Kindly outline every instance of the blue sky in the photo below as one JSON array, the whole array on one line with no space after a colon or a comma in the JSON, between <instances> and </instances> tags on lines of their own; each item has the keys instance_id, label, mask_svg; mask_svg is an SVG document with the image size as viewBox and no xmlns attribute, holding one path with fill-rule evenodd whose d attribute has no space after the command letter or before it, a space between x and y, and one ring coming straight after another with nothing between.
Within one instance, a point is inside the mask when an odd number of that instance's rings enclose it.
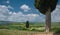
<instances>
[{"instance_id":1,"label":"blue sky","mask_svg":"<svg viewBox=\"0 0 60 35\"><path fill-rule=\"evenodd\" d=\"M32 22L45 22L45 15L41 14L34 6L34 0L0 0L0 22L1 20L4 21L13 21L20 22L24 22L28 20ZM55 10L53 11L51 15L52 15L52 22L60 22L60 11L59 13L60 9L59 11L60 7L60 0L59 0Z\"/></svg>"}]
</instances>

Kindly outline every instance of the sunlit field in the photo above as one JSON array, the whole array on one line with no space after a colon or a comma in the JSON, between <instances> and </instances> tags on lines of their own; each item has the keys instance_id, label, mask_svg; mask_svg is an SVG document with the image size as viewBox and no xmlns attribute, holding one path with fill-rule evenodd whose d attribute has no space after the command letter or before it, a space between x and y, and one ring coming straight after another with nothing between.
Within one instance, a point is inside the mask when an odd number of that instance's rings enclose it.
<instances>
[{"instance_id":1,"label":"sunlit field","mask_svg":"<svg viewBox=\"0 0 60 35\"><path fill-rule=\"evenodd\" d=\"M4 29L13 30L26 31L31 31L44 32L45 30L45 23L41 22L30 22L29 24L29 28L26 28L26 23L24 22L12 22L6 23L8 22L4 23L5 22L1 23L0 24L0 29ZM60 30L60 23L58 22L53 22L51 25L51 31L54 32Z\"/></svg>"},{"instance_id":2,"label":"sunlit field","mask_svg":"<svg viewBox=\"0 0 60 35\"><path fill-rule=\"evenodd\" d=\"M0 35L20 35L22 32L23 34L22 35L26 35L24 33L27 32L27 33L30 32L28 33L35 32L44 32L45 30L45 23L41 22L29 22L29 28L26 28L26 22L10 22L0 21ZM54 32L59 31L60 33L60 22L53 22L51 25L51 32Z\"/></svg>"}]
</instances>

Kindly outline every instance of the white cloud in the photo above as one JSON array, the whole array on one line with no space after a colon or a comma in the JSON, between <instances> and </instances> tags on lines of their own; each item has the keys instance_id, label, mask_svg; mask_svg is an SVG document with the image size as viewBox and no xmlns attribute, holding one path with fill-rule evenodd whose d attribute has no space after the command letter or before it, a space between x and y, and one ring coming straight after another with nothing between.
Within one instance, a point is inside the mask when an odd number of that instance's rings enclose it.
<instances>
[{"instance_id":1,"label":"white cloud","mask_svg":"<svg viewBox=\"0 0 60 35\"><path fill-rule=\"evenodd\" d=\"M57 22L60 22L60 5L57 5L56 8L52 13L52 21L55 22L53 21Z\"/></svg>"},{"instance_id":2,"label":"white cloud","mask_svg":"<svg viewBox=\"0 0 60 35\"><path fill-rule=\"evenodd\" d=\"M9 14L12 14L12 12L9 12Z\"/></svg>"},{"instance_id":3,"label":"white cloud","mask_svg":"<svg viewBox=\"0 0 60 35\"><path fill-rule=\"evenodd\" d=\"M8 8L8 6L2 5L0 5L0 20L8 21L6 20L11 21L15 21L20 22L24 22L28 20L32 22L34 21L38 21L38 23L40 19L42 22L43 18L42 20L43 17L41 17L37 14L24 14L21 12L20 11L16 13L17 12L11 12Z\"/></svg>"},{"instance_id":4,"label":"white cloud","mask_svg":"<svg viewBox=\"0 0 60 35\"><path fill-rule=\"evenodd\" d=\"M28 20L32 22L35 21L37 21L37 19L40 20L40 16L37 14L26 14L26 15L21 12L19 12L15 14L13 12L11 15L8 19L8 20L13 21L24 22Z\"/></svg>"},{"instance_id":5,"label":"white cloud","mask_svg":"<svg viewBox=\"0 0 60 35\"><path fill-rule=\"evenodd\" d=\"M32 22L38 21L36 22L41 22L45 21L45 15L44 17L41 13L40 15L31 13L32 14L25 14L20 11L16 13L17 12L11 12L8 8L8 7L4 5L0 5L0 20L4 20L7 21L5 20L11 21L24 22L28 20ZM60 5L57 5L56 10L55 9L53 13L52 11L52 21L59 22L60 22L60 8L59 10Z\"/></svg>"},{"instance_id":6,"label":"white cloud","mask_svg":"<svg viewBox=\"0 0 60 35\"><path fill-rule=\"evenodd\" d=\"M11 2L8 0L5 2L9 4Z\"/></svg>"},{"instance_id":7,"label":"white cloud","mask_svg":"<svg viewBox=\"0 0 60 35\"><path fill-rule=\"evenodd\" d=\"M20 7L20 8L26 12L30 10L31 9L28 5L24 4Z\"/></svg>"},{"instance_id":8,"label":"white cloud","mask_svg":"<svg viewBox=\"0 0 60 35\"><path fill-rule=\"evenodd\" d=\"M14 15L17 13L13 12Z\"/></svg>"},{"instance_id":9,"label":"white cloud","mask_svg":"<svg viewBox=\"0 0 60 35\"><path fill-rule=\"evenodd\" d=\"M9 10L10 9L14 9L12 6L8 5Z\"/></svg>"},{"instance_id":10,"label":"white cloud","mask_svg":"<svg viewBox=\"0 0 60 35\"><path fill-rule=\"evenodd\" d=\"M6 20L7 17L9 12L8 7L3 5L0 5L0 20Z\"/></svg>"}]
</instances>

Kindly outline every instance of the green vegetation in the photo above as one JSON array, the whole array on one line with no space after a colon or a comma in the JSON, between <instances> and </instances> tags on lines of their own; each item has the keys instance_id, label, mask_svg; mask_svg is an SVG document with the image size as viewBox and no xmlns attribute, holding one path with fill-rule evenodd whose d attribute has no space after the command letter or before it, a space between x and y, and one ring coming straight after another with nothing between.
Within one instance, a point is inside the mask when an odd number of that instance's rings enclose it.
<instances>
[{"instance_id":1,"label":"green vegetation","mask_svg":"<svg viewBox=\"0 0 60 35\"><path fill-rule=\"evenodd\" d=\"M5 29L14 30L18 30L22 31L20 30L25 31L32 31L43 32L45 30L45 26L44 28L45 24L46 23L40 22L42 23L36 22L37 23L31 22L30 22L29 26L31 27L27 28L26 29L26 24L23 22L13 22L9 23L5 23L1 24L0 22L0 29ZM60 30L60 23L56 22L54 23L52 23L52 28L51 26L52 29L50 30L54 32Z\"/></svg>"},{"instance_id":2,"label":"green vegetation","mask_svg":"<svg viewBox=\"0 0 60 35\"><path fill-rule=\"evenodd\" d=\"M29 21L26 21L26 28L29 28Z\"/></svg>"},{"instance_id":3,"label":"green vegetation","mask_svg":"<svg viewBox=\"0 0 60 35\"><path fill-rule=\"evenodd\" d=\"M35 5L35 8L39 10L39 12L45 15L46 15L46 21L45 28L45 32L50 32L51 28L51 12L53 12L55 10L58 0L35 0L34 7ZM54 3L53 4L53 2L54 2Z\"/></svg>"}]
</instances>

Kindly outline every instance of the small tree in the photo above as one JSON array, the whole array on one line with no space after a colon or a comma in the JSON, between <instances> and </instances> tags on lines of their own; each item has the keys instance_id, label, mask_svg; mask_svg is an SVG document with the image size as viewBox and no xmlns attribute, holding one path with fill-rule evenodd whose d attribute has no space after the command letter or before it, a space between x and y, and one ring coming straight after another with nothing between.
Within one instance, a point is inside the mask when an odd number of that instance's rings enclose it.
<instances>
[{"instance_id":1,"label":"small tree","mask_svg":"<svg viewBox=\"0 0 60 35\"><path fill-rule=\"evenodd\" d=\"M26 21L26 28L29 28L29 21Z\"/></svg>"}]
</instances>

